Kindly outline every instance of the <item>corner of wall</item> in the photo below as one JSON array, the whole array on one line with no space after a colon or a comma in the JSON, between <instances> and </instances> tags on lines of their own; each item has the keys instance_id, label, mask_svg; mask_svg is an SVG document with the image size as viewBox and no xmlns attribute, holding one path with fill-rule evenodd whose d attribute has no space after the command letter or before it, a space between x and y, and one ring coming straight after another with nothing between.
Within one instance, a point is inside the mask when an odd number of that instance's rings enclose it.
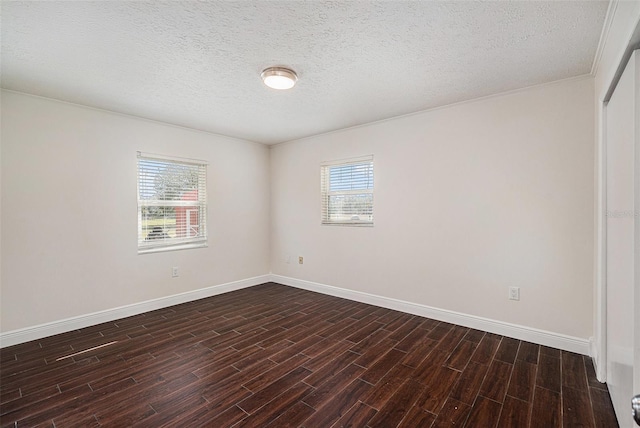
<instances>
[{"instance_id":1,"label":"corner of wall","mask_svg":"<svg viewBox=\"0 0 640 428\"><path fill-rule=\"evenodd\" d=\"M112 321L167 307L234 291L262 284L271 280L271 276L269 274L213 286L201 289L124 306L57 321L7 332L0 333L0 348L6 347L30 341L87 327L98 324Z\"/></svg>"}]
</instances>

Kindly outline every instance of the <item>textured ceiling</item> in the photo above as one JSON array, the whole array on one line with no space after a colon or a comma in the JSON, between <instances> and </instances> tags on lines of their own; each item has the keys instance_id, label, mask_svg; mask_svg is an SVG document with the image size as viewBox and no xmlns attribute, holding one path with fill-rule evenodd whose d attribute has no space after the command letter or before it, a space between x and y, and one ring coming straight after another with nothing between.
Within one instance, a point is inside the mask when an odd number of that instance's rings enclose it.
<instances>
[{"instance_id":1,"label":"textured ceiling","mask_svg":"<svg viewBox=\"0 0 640 428\"><path fill-rule=\"evenodd\" d=\"M2 1L2 87L268 144L294 139L519 88L591 73L608 5L607 1L493 2L372 1L249 1L130 2L110 1L82 2L24 2ZM299 82L291 91L275 91L264 86L258 76L264 68L276 65L289 66L298 72Z\"/></svg>"}]
</instances>

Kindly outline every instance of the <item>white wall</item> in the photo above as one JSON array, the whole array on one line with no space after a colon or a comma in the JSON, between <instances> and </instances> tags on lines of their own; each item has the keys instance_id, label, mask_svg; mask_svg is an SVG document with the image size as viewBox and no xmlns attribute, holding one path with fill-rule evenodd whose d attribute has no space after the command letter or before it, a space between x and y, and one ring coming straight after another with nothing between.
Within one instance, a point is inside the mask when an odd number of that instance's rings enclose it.
<instances>
[{"instance_id":1,"label":"white wall","mask_svg":"<svg viewBox=\"0 0 640 428\"><path fill-rule=\"evenodd\" d=\"M5 332L262 275L270 272L287 276L583 338L592 335L593 169L593 79L586 78L557 83L275 146L270 150L266 146L2 90L1 205L2 230L0 331ZM209 160L209 248L138 256L136 246L136 154L137 150ZM321 161L375 154L375 228L320 227L319 166ZM521 302L506 299L508 286L521 286ZM180 266L181 277L171 279L171 266ZM296 264L297 255L305 256L305 265Z\"/></svg>"},{"instance_id":2,"label":"white wall","mask_svg":"<svg viewBox=\"0 0 640 428\"><path fill-rule=\"evenodd\" d=\"M594 139L593 78L583 78L553 84L278 145L271 149L271 271L276 274L477 316L586 339L592 334L594 163ZM375 176L374 228L320 226L320 162L370 154L374 154ZM508 286L521 287L521 302L507 300ZM304 265L297 264L297 255L304 255ZM291 264L285 263L285 255L291 255Z\"/></svg>"},{"instance_id":3,"label":"white wall","mask_svg":"<svg viewBox=\"0 0 640 428\"><path fill-rule=\"evenodd\" d=\"M2 91L2 190L2 235L1 330L5 332L257 276L269 273L269 149L263 145L185 129L27 95ZM139 151L208 160L209 248L142 255L137 255L136 154ZM180 278L171 278L171 266L180 267Z\"/></svg>"}]
</instances>

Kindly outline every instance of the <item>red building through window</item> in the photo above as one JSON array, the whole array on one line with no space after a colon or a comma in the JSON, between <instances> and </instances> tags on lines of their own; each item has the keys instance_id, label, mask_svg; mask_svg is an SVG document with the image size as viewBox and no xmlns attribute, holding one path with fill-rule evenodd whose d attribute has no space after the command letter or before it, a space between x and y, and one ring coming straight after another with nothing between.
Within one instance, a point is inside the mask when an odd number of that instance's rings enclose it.
<instances>
[{"instance_id":1,"label":"red building through window","mask_svg":"<svg viewBox=\"0 0 640 428\"><path fill-rule=\"evenodd\" d=\"M195 237L199 235L199 208L197 204L192 205L194 206L181 206L175 208L176 224L176 238L189 237ZM184 193L181 198L182 201L198 201L198 189Z\"/></svg>"}]
</instances>

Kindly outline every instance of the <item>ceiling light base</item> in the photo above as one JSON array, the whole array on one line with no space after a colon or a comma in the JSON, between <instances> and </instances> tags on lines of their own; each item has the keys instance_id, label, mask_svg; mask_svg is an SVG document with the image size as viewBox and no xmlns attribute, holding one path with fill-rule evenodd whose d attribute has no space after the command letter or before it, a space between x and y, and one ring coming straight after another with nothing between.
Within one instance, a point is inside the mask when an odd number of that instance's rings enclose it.
<instances>
[{"instance_id":1,"label":"ceiling light base","mask_svg":"<svg viewBox=\"0 0 640 428\"><path fill-rule=\"evenodd\" d=\"M291 89L296 83L298 78L295 72L290 69L282 67L271 67L262 71L261 77L265 85L273 89L282 90Z\"/></svg>"}]
</instances>

